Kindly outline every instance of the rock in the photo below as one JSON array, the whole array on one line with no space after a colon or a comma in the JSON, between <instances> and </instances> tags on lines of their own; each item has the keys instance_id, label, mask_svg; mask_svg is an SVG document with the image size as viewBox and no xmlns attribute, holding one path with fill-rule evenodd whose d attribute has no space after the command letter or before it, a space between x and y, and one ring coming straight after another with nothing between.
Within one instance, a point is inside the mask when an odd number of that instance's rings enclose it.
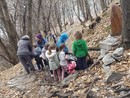
<instances>
[{"instance_id":1,"label":"rock","mask_svg":"<svg viewBox=\"0 0 130 98\"><path fill-rule=\"evenodd\" d=\"M108 50L112 49L112 46L118 45L119 42L117 38L110 36L112 35L107 35L109 36L103 41L99 43L101 44L99 45L101 49L104 49Z\"/></svg>"},{"instance_id":2,"label":"rock","mask_svg":"<svg viewBox=\"0 0 130 98\"><path fill-rule=\"evenodd\" d=\"M70 81L76 79L78 75L78 73L77 73L70 75L63 80L62 83L64 85L68 84Z\"/></svg>"},{"instance_id":3,"label":"rock","mask_svg":"<svg viewBox=\"0 0 130 98\"><path fill-rule=\"evenodd\" d=\"M113 52L112 57L117 60L120 61L122 57L124 50L124 49L125 48L122 47L118 48Z\"/></svg>"},{"instance_id":4,"label":"rock","mask_svg":"<svg viewBox=\"0 0 130 98\"><path fill-rule=\"evenodd\" d=\"M123 55L124 49L123 47L119 47L121 48L117 48L113 53L113 55L118 56L122 56Z\"/></svg>"},{"instance_id":5,"label":"rock","mask_svg":"<svg viewBox=\"0 0 130 98\"><path fill-rule=\"evenodd\" d=\"M112 57L111 53L108 53L107 56L106 54L102 60L104 64L104 65L108 65L114 62L116 60Z\"/></svg>"},{"instance_id":6,"label":"rock","mask_svg":"<svg viewBox=\"0 0 130 98\"><path fill-rule=\"evenodd\" d=\"M125 95L125 91L121 91L120 93L120 97L121 96Z\"/></svg>"},{"instance_id":7,"label":"rock","mask_svg":"<svg viewBox=\"0 0 130 98\"><path fill-rule=\"evenodd\" d=\"M105 64L101 66L103 67L105 74L106 72L106 76L111 74L112 70L111 70L110 66L106 66Z\"/></svg>"},{"instance_id":8,"label":"rock","mask_svg":"<svg viewBox=\"0 0 130 98\"><path fill-rule=\"evenodd\" d=\"M127 75L125 74L121 74L116 72L112 72L112 74L107 78L106 82L109 83L120 80L123 76Z\"/></svg>"},{"instance_id":9,"label":"rock","mask_svg":"<svg viewBox=\"0 0 130 98\"><path fill-rule=\"evenodd\" d=\"M130 98L130 92L128 92L128 93L123 95L117 98Z\"/></svg>"},{"instance_id":10,"label":"rock","mask_svg":"<svg viewBox=\"0 0 130 98\"><path fill-rule=\"evenodd\" d=\"M98 58L99 60L103 58L106 54L108 51L105 49L101 49L100 54L100 56Z\"/></svg>"},{"instance_id":11,"label":"rock","mask_svg":"<svg viewBox=\"0 0 130 98\"><path fill-rule=\"evenodd\" d=\"M36 79L36 76L34 75L30 75L32 74L26 76L24 75L20 75L16 77L13 78L7 82L7 84L9 87L13 87L18 89L21 90L25 90L27 85L32 82Z\"/></svg>"}]
</instances>

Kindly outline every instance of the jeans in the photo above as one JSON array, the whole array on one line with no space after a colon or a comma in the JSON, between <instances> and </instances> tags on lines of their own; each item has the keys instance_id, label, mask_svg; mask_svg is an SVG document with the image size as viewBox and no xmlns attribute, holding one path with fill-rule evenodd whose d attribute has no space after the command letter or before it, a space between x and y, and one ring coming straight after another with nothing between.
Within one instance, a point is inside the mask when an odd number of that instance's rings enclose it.
<instances>
[{"instance_id":1,"label":"jeans","mask_svg":"<svg viewBox=\"0 0 130 98\"><path fill-rule=\"evenodd\" d=\"M36 57L35 55L35 60L38 68L39 70L44 68L43 61L42 63L42 58L38 57L40 56L38 54Z\"/></svg>"},{"instance_id":2,"label":"jeans","mask_svg":"<svg viewBox=\"0 0 130 98\"><path fill-rule=\"evenodd\" d=\"M77 63L76 70L84 70L88 68L89 67L86 60L86 56L84 57L78 57L77 59Z\"/></svg>"},{"instance_id":3,"label":"jeans","mask_svg":"<svg viewBox=\"0 0 130 98\"><path fill-rule=\"evenodd\" d=\"M32 63L32 56L30 55L19 55L18 57L24 68L28 75L30 73L29 66L31 70L31 71L35 71L35 69Z\"/></svg>"}]
</instances>

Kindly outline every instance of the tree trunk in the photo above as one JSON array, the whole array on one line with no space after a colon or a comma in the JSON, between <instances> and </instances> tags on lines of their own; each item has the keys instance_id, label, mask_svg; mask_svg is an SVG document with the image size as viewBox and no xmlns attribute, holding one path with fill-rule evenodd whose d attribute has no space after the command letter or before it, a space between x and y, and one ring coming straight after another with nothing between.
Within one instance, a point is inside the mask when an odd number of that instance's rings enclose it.
<instances>
[{"instance_id":1,"label":"tree trunk","mask_svg":"<svg viewBox=\"0 0 130 98\"><path fill-rule=\"evenodd\" d=\"M82 26L83 24L84 28L85 26L86 28L85 23L81 18L80 15L80 11L78 3L79 3L78 0L77 1L77 6L78 12L76 12L75 6L73 2L73 10L78 19Z\"/></svg>"},{"instance_id":2,"label":"tree trunk","mask_svg":"<svg viewBox=\"0 0 130 98\"><path fill-rule=\"evenodd\" d=\"M27 9L27 5L25 5L25 7L23 17L23 33L25 36L26 32L26 21Z\"/></svg>"},{"instance_id":3,"label":"tree trunk","mask_svg":"<svg viewBox=\"0 0 130 98\"><path fill-rule=\"evenodd\" d=\"M5 51L1 54L0 55L1 56L3 56L5 60L6 60L10 63L13 64L14 62L12 59L12 58L7 48L4 44L2 40L0 38L0 46L3 51Z\"/></svg>"},{"instance_id":4,"label":"tree trunk","mask_svg":"<svg viewBox=\"0 0 130 98\"><path fill-rule=\"evenodd\" d=\"M38 3L38 15L37 20L37 24L36 27L37 25L36 30L38 33L39 27L40 16L41 8L42 0L39 0Z\"/></svg>"},{"instance_id":5,"label":"tree trunk","mask_svg":"<svg viewBox=\"0 0 130 98\"><path fill-rule=\"evenodd\" d=\"M62 29L62 24L60 11L58 9L58 5L60 4L56 4L55 7L55 14L57 21L60 31L61 33Z\"/></svg>"},{"instance_id":6,"label":"tree trunk","mask_svg":"<svg viewBox=\"0 0 130 98\"><path fill-rule=\"evenodd\" d=\"M32 44L32 5L33 1L32 0L28 0L28 10L27 8L28 12L27 10L28 14L27 19L28 19L27 26L27 35L29 35L31 42Z\"/></svg>"},{"instance_id":7,"label":"tree trunk","mask_svg":"<svg viewBox=\"0 0 130 98\"><path fill-rule=\"evenodd\" d=\"M123 37L123 44L125 48L129 49L130 47L130 8L129 3L130 5L130 0L121 0L121 4L122 10L123 14L122 12L123 22L123 31L122 29Z\"/></svg>"},{"instance_id":8,"label":"tree trunk","mask_svg":"<svg viewBox=\"0 0 130 98\"><path fill-rule=\"evenodd\" d=\"M107 6L105 0L100 0L102 11L107 8Z\"/></svg>"},{"instance_id":9,"label":"tree trunk","mask_svg":"<svg viewBox=\"0 0 130 98\"><path fill-rule=\"evenodd\" d=\"M96 5L95 1L93 0L92 0L94 5L94 11L97 18L98 16L96 8L97 8Z\"/></svg>"},{"instance_id":10,"label":"tree trunk","mask_svg":"<svg viewBox=\"0 0 130 98\"><path fill-rule=\"evenodd\" d=\"M13 63L14 65L18 63L17 52L17 44L18 38L15 26L14 25L11 21L9 15L7 4L5 0L0 0L0 9L1 13L0 14L2 18L1 19L4 25L4 27L6 30L8 37L11 48L10 50L11 50L10 54L13 61Z\"/></svg>"},{"instance_id":11,"label":"tree trunk","mask_svg":"<svg viewBox=\"0 0 130 98\"><path fill-rule=\"evenodd\" d=\"M92 14L91 16L90 6L88 2L88 0L84 0L85 4L86 16L88 16L88 17L87 21L88 19L92 21L93 19Z\"/></svg>"}]
</instances>

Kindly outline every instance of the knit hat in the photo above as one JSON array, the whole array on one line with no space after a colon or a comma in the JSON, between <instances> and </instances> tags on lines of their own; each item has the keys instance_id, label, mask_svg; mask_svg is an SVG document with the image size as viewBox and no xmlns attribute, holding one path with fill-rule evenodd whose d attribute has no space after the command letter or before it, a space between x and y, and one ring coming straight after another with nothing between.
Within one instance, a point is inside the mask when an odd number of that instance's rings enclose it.
<instances>
[{"instance_id":1,"label":"knit hat","mask_svg":"<svg viewBox=\"0 0 130 98\"><path fill-rule=\"evenodd\" d=\"M41 34L36 34L36 36L35 37L39 39L42 39L43 38Z\"/></svg>"},{"instance_id":2,"label":"knit hat","mask_svg":"<svg viewBox=\"0 0 130 98\"><path fill-rule=\"evenodd\" d=\"M64 41L65 42L68 38L68 34L65 32L61 34L60 39Z\"/></svg>"}]
</instances>

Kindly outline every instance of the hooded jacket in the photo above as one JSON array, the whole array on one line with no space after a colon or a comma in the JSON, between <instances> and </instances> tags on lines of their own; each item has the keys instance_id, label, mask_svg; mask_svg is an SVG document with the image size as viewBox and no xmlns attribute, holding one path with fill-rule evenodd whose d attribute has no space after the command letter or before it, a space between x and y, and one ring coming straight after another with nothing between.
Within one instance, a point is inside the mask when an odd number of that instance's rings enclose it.
<instances>
[{"instance_id":1,"label":"hooded jacket","mask_svg":"<svg viewBox=\"0 0 130 98\"><path fill-rule=\"evenodd\" d=\"M49 61L49 64L50 70L55 70L59 68L59 61L56 50L51 50L51 54L50 55L48 49L46 52L46 56Z\"/></svg>"},{"instance_id":2,"label":"hooded jacket","mask_svg":"<svg viewBox=\"0 0 130 98\"><path fill-rule=\"evenodd\" d=\"M62 50L59 54L60 64L62 66L67 66L67 60L65 58L65 52L63 51Z\"/></svg>"},{"instance_id":3,"label":"hooded jacket","mask_svg":"<svg viewBox=\"0 0 130 98\"><path fill-rule=\"evenodd\" d=\"M67 33L63 33L63 35L62 33L58 40L57 44L58 48L62 43L66 44L65 43L68 38L68 34ZM67 46L64 50L65 53L68 52L68 49Z\"/></svg>"},{"instance_id":4,"label":"hooded jacket","mask_svg":"<svg viewBox=\"0 0 130 98\"><path fill-rule=\"evenodd\" d=\"M33 55L32 50L32 49L29 36L26 35L22 37L21 38L18 42L17 47L18 45L17 55Z\"/></svg>"},{"instance_id":5,"label":"hooded jacket","mask_svg":"<svg viewBox=\"0 0 130 98\"><path fill-rule=\"evenodd\" d=\"M81 39L79 40L75 40L72 45L72 50L75 56L78 57L84 57L88 55L88 48L85 40Z\"/></svg>"}]
</instances>

